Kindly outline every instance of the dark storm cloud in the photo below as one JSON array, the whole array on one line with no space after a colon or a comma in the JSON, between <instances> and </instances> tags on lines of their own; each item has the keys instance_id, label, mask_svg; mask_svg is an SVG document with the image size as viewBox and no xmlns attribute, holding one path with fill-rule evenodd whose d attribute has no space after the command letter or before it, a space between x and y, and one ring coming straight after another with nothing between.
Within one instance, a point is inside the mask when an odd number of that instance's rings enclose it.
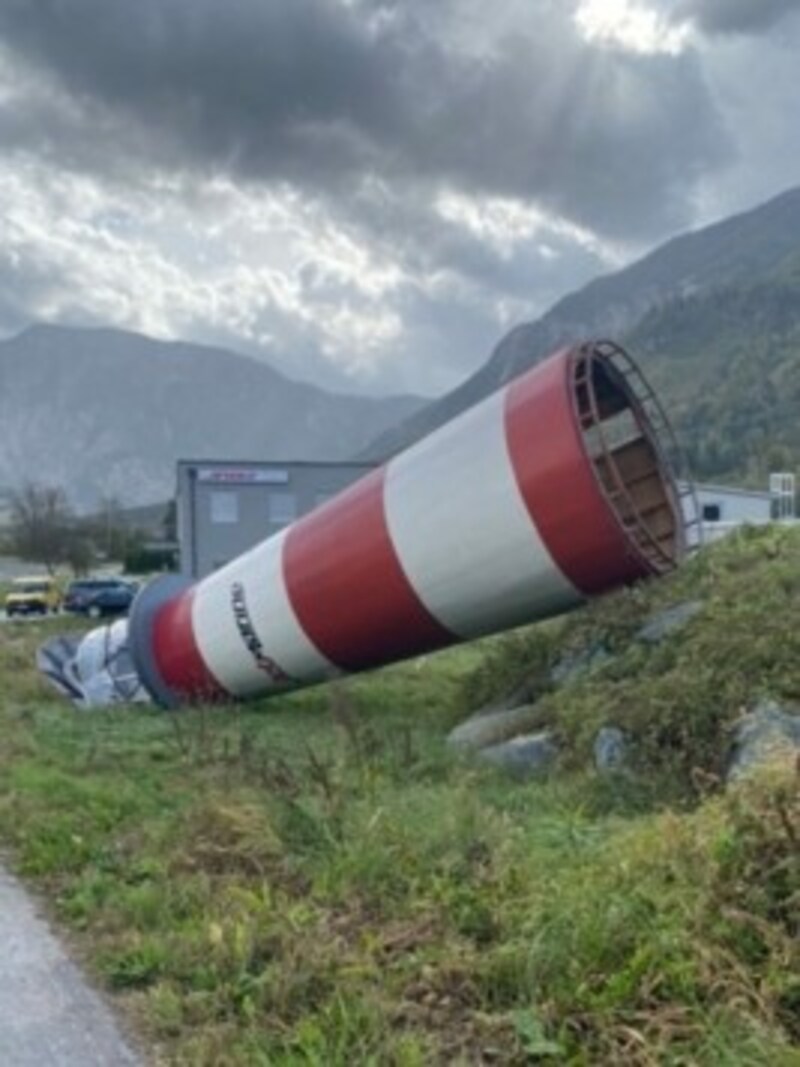
<instances>
[{"instance_id":1,"label":"dark storm cloud","mask_svg":"<svg viewBox=\"0 0 800 1067\"><path fill-rule=\"evenodd\" d=\"M360 157L360 130L368 130L377 121L376 104L382 116L392 108L386 93L373 91L381 75L370 49L368 35L321 0L299 0L279 5L247 0L150 0L47 0L39 4L9 0L0 9L0 35L12 51L29 59L85 105L97 103L117 114L142 121L165 153L175 144L216 165L283 176L294 167L336 169L342 156L349 166Z\"/></svg>"},{"instance_id":2,"label":"dark storm cloud","mask_svg":"<svg viewBox=\"0 0 800 1067\"><path fill-rule=\"evenodd\" d=\"M767 31L785 16L800 11L800 0L680 0L675 11L677 18L691 20L703 31L710 35L721 34L751 34Z\"/></svg>"},{"instance_id":3,"label":"dark storm cloud","mask_svg":"<svg viewBox=\"0 0 800 1067\"><path fill-rule=\"evenodd\" d=\"M109 155L117 169L125 152L140 158L145 145L151 163L225 172L248 180L288 182L311 193L349 203L365 176L374 175L418 192L441 183L469 192L530 199L600 232L629 240L654 237L688 222L692 180L725 159L728 143L695 55L641 56L591 47L576 34L569 4L530 3L512 35L497 39L481 54L456 45L459 5L420 5L365 2L346 5L338 0L294 0L290 3L238 0L5 0L0 9L0 40L85 112L102 112ZM49 131L40 112L41 129L24 121L14 130L15 140L40 138L75 157L96 158L96 120L65 142L52 122Z\"/></svg>"},{"instance_id":4,"label":"dark storm cloud","mask_svg":"<svg viewBox=\"0 0 800 1067\"><path fill-rule=\"evenodd\" d=\"M449 269L456 269L460 277L489 292L530 300L534 287L544 305L563 292L564 288L579 283L605 267L599 254L570 235L553 230L545 221L532 239L514 240L513 230L508 226L507 247L436 212L433 205L422 196L404 195L388 187L372 185L360 189L348 206L348 222L357 238L365 240L387 258L395 256L412 276L430 276ZM548 258L545 264L542 245Z\"/></svg>"}]
</instances>

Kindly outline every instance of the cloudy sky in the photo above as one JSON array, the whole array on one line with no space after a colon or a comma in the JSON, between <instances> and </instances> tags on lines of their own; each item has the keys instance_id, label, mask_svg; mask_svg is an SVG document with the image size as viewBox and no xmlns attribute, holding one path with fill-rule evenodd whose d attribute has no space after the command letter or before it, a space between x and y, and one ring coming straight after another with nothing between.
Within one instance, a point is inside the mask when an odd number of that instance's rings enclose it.
<instances>
[{"instance_id":1,"label":"cloudy sky","mask_svg":"<svg viewBox=\"0 0 800 1067\"><path fill-rule=\"evenodd\" d=\"M462 0L0 0L0 336L36 321L121 326L150 334L219 343L261 355L289 373L343 389L439 393L477 368L510 325L534 317L566 291L639 255L672 234L746 208L800 182L797 55L800 50L800 0Z\"/></svg>"}]
</instances>

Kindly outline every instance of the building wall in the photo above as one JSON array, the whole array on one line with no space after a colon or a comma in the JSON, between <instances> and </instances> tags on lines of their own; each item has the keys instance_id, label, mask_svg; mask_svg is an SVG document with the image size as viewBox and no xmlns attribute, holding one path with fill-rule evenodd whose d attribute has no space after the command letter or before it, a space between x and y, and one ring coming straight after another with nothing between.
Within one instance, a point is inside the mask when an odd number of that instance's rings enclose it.
<instances>
[{"instance_id":1,"label":"building wall","mask_svg":"<svg viewBox=\"0 0 800 1067\"><path fill-rule=\"evenodd\" d=\"M177 473L177 520L182 574L196 578L205 576L335 495L373 468L369 464L308 462L273 463L201 461L179 461Z\"/></svg>"},{"instance_id":2,"label":"building wall","mask_svg":"<svg viewBox=\"0 0 800 1067\"><path fill-rule=\"evenodd\" d=\"M696 488L702 524L702 538L705 543L716 541L746 524L760 525L770 522L772 518L773 501L770 493L738 489L730 487L700 484Z\"/></svg>"},{"instance_id":3,"label":"building wall","mask_svg":"<svg viewBox=\"0 0 800 1067\"><path fill-rule=\"evenodd\" d=\"M697 486L697 493L702 517L706 523L731 523L735 524L750 523L757 524L769 522L772 514L772 498L768 492L758 492L702 484Z\"/></svg>"},{"instance_id":4,"label":"building wall","mask_svg":"<svg viewBox=\"0 0 800 1067\"><path fill-rule=\"evenodd\" d=\"M748 490L700 483L695 485L701 523L700 535L705 543L715 541L745 524L762 525L773 520L773 497L769 492ZM698 532L696 525L689 530L689 546L696 546L698 542ZM686 521L694 519L694 510L686 506Z\"/></svg>"}]
</instances>

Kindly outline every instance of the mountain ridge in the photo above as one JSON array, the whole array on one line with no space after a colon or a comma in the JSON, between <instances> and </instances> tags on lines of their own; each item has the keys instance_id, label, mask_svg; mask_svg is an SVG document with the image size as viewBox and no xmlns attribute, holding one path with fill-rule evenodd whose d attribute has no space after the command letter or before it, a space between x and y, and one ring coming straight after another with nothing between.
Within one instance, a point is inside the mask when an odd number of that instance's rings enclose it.
<instances>
[{"instance_id":1,"label":"mountain ridge","mask_svg":"<svg viewBox=\"0 0 800 1067\"><path fill-rule=\"evenodd\" d=\"M603 335L626 342L650 311L670 305L672 301L741 285L779 268L781 262L800 250L800 186L783 192L767 202L703 228L674 237L635 262L618 271L598 277L580 289L561 298L539 319L513 327L496 345L486 362L457 388L414 413L403 422L377 437L363 453L363 458L382 458L393 454L425 435L530 367L561 345ZM643 368L647 374L651 360L644 358Z\"/></svg>"},{"instance_id":2,"label":"mountain ridge","mask_svg":"<svg viewBox=\"0 0 800 1067\"><path fill-rule=\"evenodd\" d=\"M109 328L81 329L40 324L0 343L0 485L12 489L28 481L62 485L73 503L83 510L95 507L103 497L114 496L128 506L164 500L173 493L175 461L181 457L260 459L347 459L377 434L424 403L418 398L405 396L380 399L328 392L316 385L295 381L256 359L213 346L155 340L131 332Z\"/></svg>"}]
</instances>

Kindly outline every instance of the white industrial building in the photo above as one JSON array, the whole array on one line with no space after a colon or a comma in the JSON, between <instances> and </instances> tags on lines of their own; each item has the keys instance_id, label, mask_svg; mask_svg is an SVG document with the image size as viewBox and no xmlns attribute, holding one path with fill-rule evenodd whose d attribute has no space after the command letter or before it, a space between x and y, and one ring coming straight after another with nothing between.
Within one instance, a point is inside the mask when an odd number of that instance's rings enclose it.
<instances>
[{"instance_id":1,"label":"white industrial building","mask_svg":"<svg viewBox=\"0 0 800 1067\"><path fill-rule=\"evenodd\" d=\"M696 490L704 541L713 541L744 525L761 525L774 521L795 521L796 500L794 474L772 474L768 490L755 490L701 483L696 485Z\"/></svg>"}]
</instances>

